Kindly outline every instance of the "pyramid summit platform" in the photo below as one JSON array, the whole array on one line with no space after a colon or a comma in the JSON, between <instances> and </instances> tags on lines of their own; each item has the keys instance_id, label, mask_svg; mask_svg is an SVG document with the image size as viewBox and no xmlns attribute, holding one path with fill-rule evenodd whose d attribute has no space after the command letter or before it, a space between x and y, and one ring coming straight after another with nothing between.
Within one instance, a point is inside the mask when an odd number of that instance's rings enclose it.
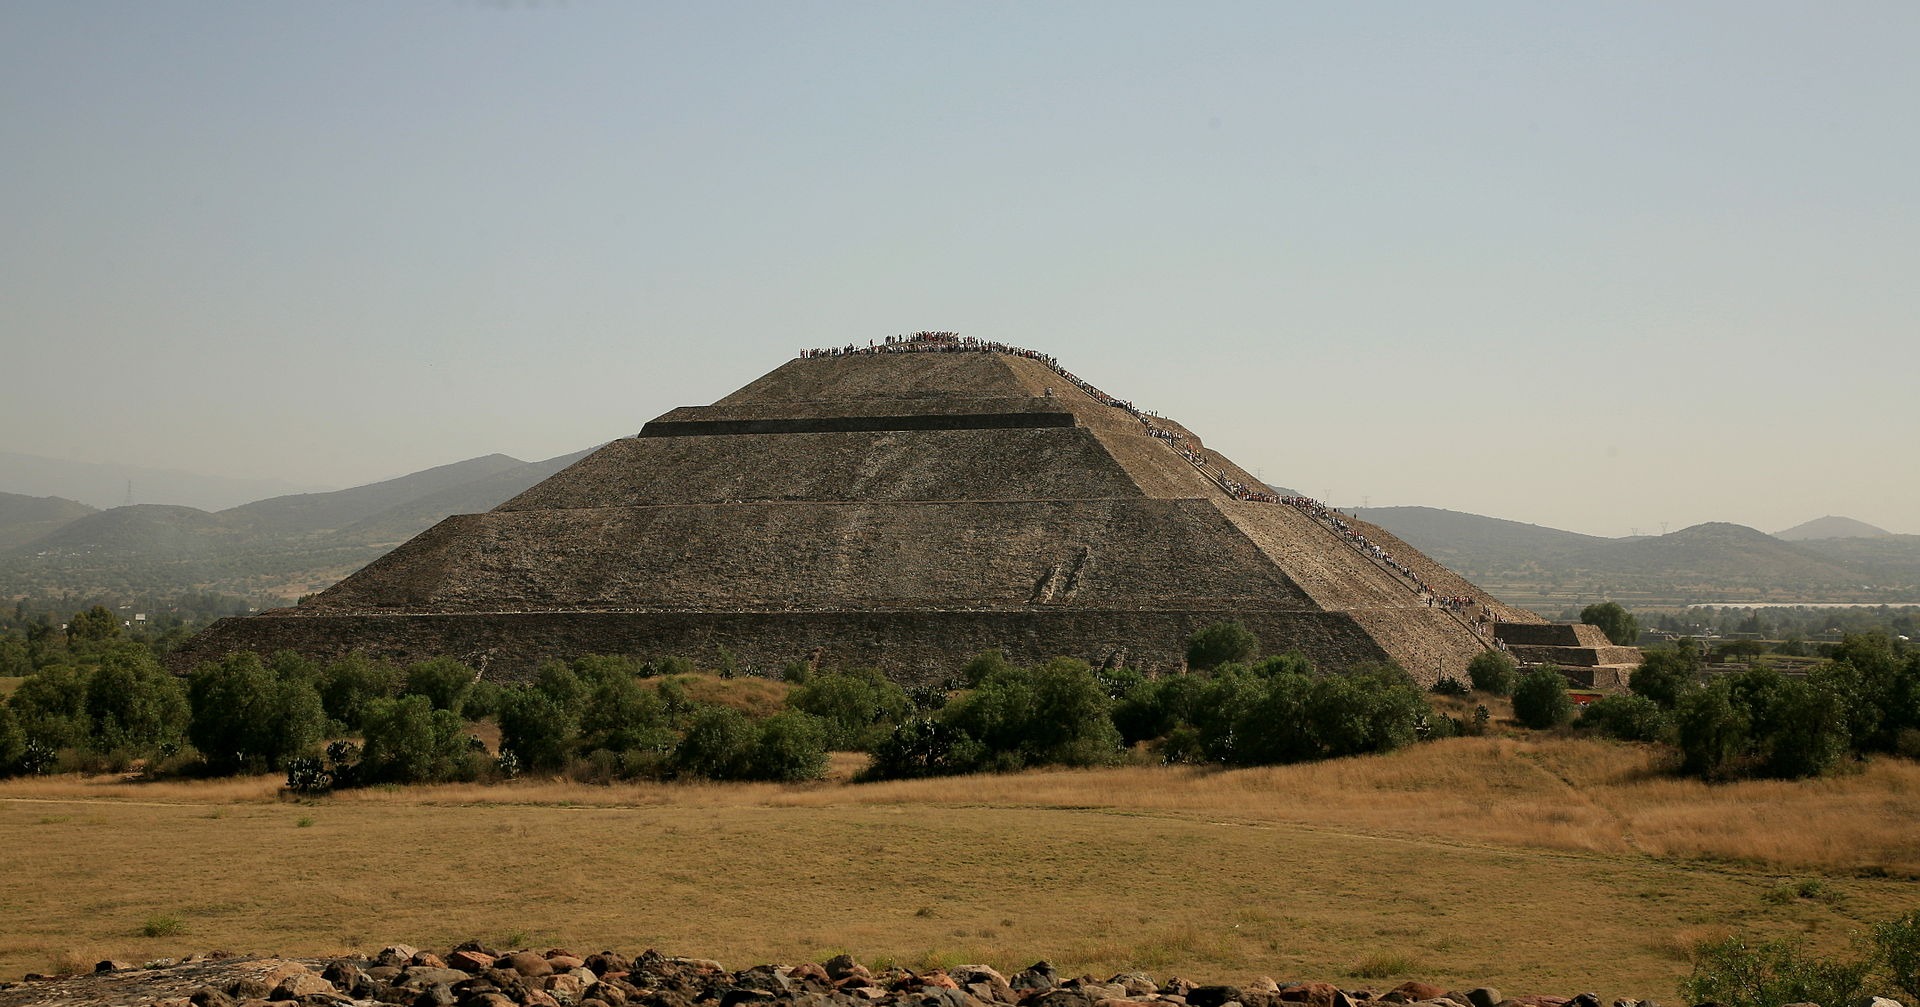
<instances>
[{"instance_id":1,"label":"pyramid summit platform","mask_svg":"<svg viewBox=\"0 0 1920 1007\"><path fill-rule=\"evenodd\" d=\"M946 680L974 653L997 647L1018 663L1064 655L1164 672L1182 666L1187 635L1215 621L1240 620L1272 651L1301 650L1323 668L1392 659L1429 684L1493 644L1493 624L1541 620L1503 604L1382 530L1302 499L1279 497L1182 427L1097 390L1043 354L943 333L920 333L865 347L806 352L710 406L675 408L486 514L452 516L300 606L217 622L177 655L188 663L243 649L412 660L448 654L505 679L529 674L540 660L595 653L714 662L723 649L741 664L773 672L796 658L835 667L874 666L905 682Z\"/></svg>"}]
</instances>

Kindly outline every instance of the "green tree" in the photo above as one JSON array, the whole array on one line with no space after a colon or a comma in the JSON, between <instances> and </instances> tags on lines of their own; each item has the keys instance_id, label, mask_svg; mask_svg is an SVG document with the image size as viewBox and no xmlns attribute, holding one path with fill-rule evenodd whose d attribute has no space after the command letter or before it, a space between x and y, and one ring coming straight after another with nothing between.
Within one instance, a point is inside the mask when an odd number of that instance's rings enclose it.
<instances>
[{"instance_id":1,"label":"green tree","mask_svg":"<svg viewBox=\"0 0 1920 1007\"><path fill-rule=\"evenodd\" d=\"M1031 676L1036 706L1025 728L1025 749L1032 763L1077 766L1105 765L1117 761L1121 739L1110 718L1111 699L1086 662L1070 658L1055 658L1033 669Z\"/></svg>"},{"instance_id":2,"label":"green tree","mask_svg":"<svg viewBox=\"0 0 1920 1007\"><path fill-rule=\"evenodd\" d=\"M1515 717L1524 726L1538 730L1549 729L1570 722L1574 711L1565 676L1555 667L1543 666L1530 670L1521 676L1515 686L1512 701Z\"/></svg>"},{"instance_id":3,"label":"green tree","mask_svg":"<svg viewBox=\"0 0 1920 1007\"><path fill-rule=\"evenodd\" d=\"M798 710L787 710L768 718L760 723L750 769L752 778L780 782L793 782L816 779L824 775L828 762L827 727L819 718Z\"/></svg>"},{"instance_id":4,"label":"green tree","mask_svg":"<svg viewBox=\"0 0 1920 1007\"><path fill-rule=\"evenodd\" d=\"M1615 602L1609 601L1589 605L1580 612L1580 622L1599 627L1614 644L1621 646L1630 646L1636 643L1639 633L1637 620L1631 613Z\"/></svg>"},{"instance_id":5,"label":"green tree","mask_svg":"<svg viewBox=\"0 0 1920 1007\"><path fill-rule=\"evenodd\" d=\"M440 657L408 665L405 674L401 694L425 696L435 709L459 713L478 676L473 668L452 658Z\"/></svg>"},{"instance_id":6,"label":"green tree","mask_svg":"<svg viewBox=\"0 0 1920 1007\"><path fill-rule=\"evenodd\" d=\"M1226 663L1242 663L1252 660L1259 652L1260 640L1242 624L1236 621L1213 623L1197 631L1189 637L1186 656L1188 665L1193 670L1209 670Z\"/></svg>"},{"instance_id":7,"label":"green tree","mask_svg":"<svg viewBox=\"0 0 1920 1007\"><path fill-rule=\"evenodd\" d=\"M1644 650L1641 663L1629 676L1629 688L1634 694L1644 696L1666 709L1674 709L1683 694L1694 686L1701 669L1699 653L1690 640L1680 640L1673 646Z\"/></svg>"},{"instance_id":8,"label":"green tree","mask_svg":"<svg viewBox=\"0 0 1920 1007\"><path fill-rule=\"evenodd\" d=\"M94 605L90 609L73 615L67 625L67 636L70 645L78 643L97 643L120 637L122 628L121 621L116 614L102 605Z\"/></svg>"},{"instance_id":9,"label":"green tree","mask_svg":"<svg viewBox=\"0 0 1920 1007\"><path fill-rule=\"evenodd\" d=\"M585 703L580 716L581 746L586 751L601 750L619 753L641 751L663 753L671 749L675 739L668 723L665 705L654 690L642 688L630 673L598 676L598 683Z\"/></svg>"},{"instance_id":10,"label":"green tree","mask_svg":"<svg viewBox=\"0 0 1920 1007\"><path fill-rule=\"evenodd\" d=\"M146 649L125 644L106 653L101 665L86 679L86 710L91 746L96 752L123 752L144 757L168 752L182 741L191 715L183 682L163 669Z\"/></svg>"},{"instance_id":11,"label":"green tree","mask_svg":"<svg viewBox=\"0 0 1920 1007\"><path fill-rule=\"evenodd\" d=\"M1497 696L1512 696L1517 677L1517 668L1512 658L1503 652L1488 650L1477 655L1468 663L1467 670L1471 686L1475 690Z\"/></svg>"},{"instance_id":12,"label":"green tree","mask_svg":"<svg viewBox=\"0 0 1920 1007\"><path fill-rule=\"evenodd\" d=\"M1632 694L1606 696L1588 705L1579 716L1579 727L1597 730L1607 736L1622 740L1646 742L1659 741L1666 737L1672 727L1668 714L1659 704L1644 696Z\"/></svg>"},{"instance_id":13,"label":"green tree","mask_svg":"<svg viewBox=\"0 0 1920 1007\"><path fill-rule=\"evenodd\" d=\"M839 673L816 673L802 686L788 695L788 706L819 718L824 722L827 744L832 750L865 751L892 733L892 728L912 712L913 705L900 687L877 670L858 669Z\"/></svg>"},{"instance_id":14,"label":"green tree","mask_svg":"<svg viewBox=\"0 0 1920 1007\"><path fill-rule=\"evenodd\" d=\"M1760 767L1767 775L1789 779L1817 776L1825 773L1844 758L1850 749L1845 705L1838 695L1803 679L1788 679L1770 696L1770 707L1765 711L1766 732L1760 740Z\"/></svg>"},{"instance_id":15,"label":"green tree","mask_svg":"<svg viewBox=\"0 0 1920 1007\"><path fill-rule=\"evenodd\" d=\"M65 664L50 664L23 680L8 701L26 739L47 750L86 749L91 736L86 711L86 673Z\"/></svg>"},{"instance_id":16,"label":"green tree","mask_svg":"<svg viewBox=\"0 0 1920 1007\"><path fill-rule=\"evenodd\" d=\"M375 701L366 714L365 744L360 761L360 778L367 783L389 782L398 783L443 782L478 778L480 753L470 744L463 719L451 711L435 708L431 699L421 694L409 694Z\"/></svg>"},{"instance_id":17,"label":"green tree","mask_svg":"<svg viewBox=\"0 0 1920 1007\"><path fill-rule=\"evenodd\" d=\"M581 732L577 707L556 700L552 694L534 685L506 688L501 697L498 721L501 733L500 748L511 754L526 770L553 771L564 767L569 751Z\"/></svg>"},{"instance_id":18,"label":"green tree","mask_svg":"<svg viewBox=\"0 0 1920 1007\"><path fill-rule=\"evenodd\" d=\"M1683 693L1674 711L1675 730L1683 758L1681 773L1706 778L1726 776L1749 748L1750 721L1743 706L1735 703L1730 683L1723 679Z\"/></svg>"},{"instance_id":19,"label":"green tree","mask_svg":"<svg viewBox=\"0 0 1920 1007\"><path fill-rule=\"evenodd\" d=\"M194 670L187 682L191 712L187 735L215 772L257 771L282 768L285 760L313 748L324 737L325 715L317 692L310 681L275 676L252 652L236 652L217 662L205 662Z\"/></svg>"},{"instance_id":20,"label":"green tree","mask_svg":"<svg viewBox=\"0 0 1920 1007\"><path fill-rule=\"evenodd\" d=\"M696 713L688 730L673 754L672 767L681 774L693 777L720 780L744 779L750 777L760 733L745 715L734 709L722 706L706 706Z\"/></svg>"},{"instance_id":21,"label":"green tree","mask_svg":"<svg viewBox=\"0 0 1920 1007\"><path fill-rule=\"evenodd\" d=\"M1179 726L1193 721L1196 707L1208 684L1208 679L1198 675L1178 673L1144 681L1132 687L1112 707L1112 718L1125 746L1163 737Z\"/></svg>"},{"instance_id":22,"label":"green tree","mask_svg":"<svg viewBox=\"0 0 1920 1007\"><path fill-rule=\"evenodd\" d=\"M363 730L367 716L373 704L399 694L402 671L392 664L372 660L356 652L327 666L320 676L318 690L324 710L329 719L354 732Z\"/></svg>"},{"instance_id":23,"label":"green tree","mask_svg":"<svg viewBox=\"0 0 1920 1007\"><path fill-rule=\"evenodd\" d=\"M22 763L28 740L10 706L0 703L0 777L14 775L22 771Z\"/></svg>"}]
</instances>

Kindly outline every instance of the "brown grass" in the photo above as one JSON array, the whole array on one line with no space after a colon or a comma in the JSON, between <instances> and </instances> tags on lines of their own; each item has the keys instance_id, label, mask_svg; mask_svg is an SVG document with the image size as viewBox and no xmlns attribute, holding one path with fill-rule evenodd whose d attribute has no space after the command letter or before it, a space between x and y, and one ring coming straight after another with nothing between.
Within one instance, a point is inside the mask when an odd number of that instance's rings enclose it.
<instances>
[{"instance_id":1,"label":"brown grass","mask_svg":"<svg viewBox=\"0 0 1920 1007\"><path fill-rule=\"evenodd\" d=\"M470 938L522 945L662 950L718 957L733 967L841 952L914 966L980 961L1015 969L1046 956L1073 974L1137 967L1206 980L1326 979L1391 985L1406 978L1524 992L1671 997L1693 940L1734 931L1799 936L1834 949L1867 924L1910 908L1920 890L1920 766L1882 759L1855 774L1808 784L1751 783L1711 788L1661 777L1649 750L1581 740L1456 739L1382 757L1234 772L1150 767L850 785L859 757L837 756L833 781L806 785L582 785L559 780L349 792L315 802L284 802L273 779L138 784L74 777L0 783L0 845L11 861L0 888L10 919L0 931L0 978L51 966L56 959L143 958L209 948L313 954L374 948L390 940L442 947ZM1824 897L1783 900L1769 893L1817 880ZM144 937L154 919L179 921L175 936Z\"/></svg>"},{"instance_id":2,"label":"brown grass","mask_svg":"<svg viewBox=\"0 0 1920 1007\"><path fill-rule=\"evenodd\" d=\"M4 697L16 690L25 679L22 677L0 677L0 697Z\"/></svg>"},{"instance_id":3,"label":"brown grass","mask_svg":"<svg viewBox=\"0 0 1920 1007\"><path fill-rule=\"evenodd\" d=\"M686 690L688 697L697 702L730 706L754 717L767 717L786 709L786 698L792 687L783 681L754 677L721 678L712 674L696 673L673 676ZM641 685L657 687L658 680L643 680Z\"/></svg>"}]
</instances>

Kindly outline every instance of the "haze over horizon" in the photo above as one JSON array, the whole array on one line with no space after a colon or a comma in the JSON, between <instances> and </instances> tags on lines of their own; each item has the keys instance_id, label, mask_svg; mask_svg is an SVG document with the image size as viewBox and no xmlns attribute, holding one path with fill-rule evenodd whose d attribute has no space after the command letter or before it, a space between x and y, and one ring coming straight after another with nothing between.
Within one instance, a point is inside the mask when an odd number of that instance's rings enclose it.
<instances>
[{"instance_id":1,"label":"haze over horizon","mask_svg":"<svg viewBox=\"0 0 1920 1007\"><path fill-rule=\"evenodd\" d=\"M1920 533L1912 383L1920 368L1919 138L1905 123L1920 85L1920 8L1887 2L1828 8L1766 3L1317 7L1250 4L615 5L460 2L408 6L12 2L0 6L0 332L6 364L0 451L346 487L494 452L540 461L629 433L671 406L709 403L807 348L938 328L1045 350L1100 387L1175 418L1266 480L1344 504L1431 506L1610 536L1726 520L1774 532L1831 513Z\"/></svg>"}]
</instances>

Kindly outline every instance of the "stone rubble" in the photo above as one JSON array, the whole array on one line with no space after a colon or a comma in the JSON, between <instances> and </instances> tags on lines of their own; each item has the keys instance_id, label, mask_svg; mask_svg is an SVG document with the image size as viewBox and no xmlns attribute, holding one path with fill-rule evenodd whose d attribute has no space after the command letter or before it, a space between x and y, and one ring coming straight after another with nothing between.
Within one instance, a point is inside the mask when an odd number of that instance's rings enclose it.
<instances>
[{"instance_id":1,"label":"stone rubble","mask_svg":"<svg viewBox=\"0 0 1920 1007\"><path fill-rule=\"evenodd\" d=\"M105 960L92 976L30 976L18 983L0 983L0 1007L380 1007L952 1007L1353 1007L1603 1007L1597 995L1507 997L1487 986L1457 992L1413 980L1384 991L1342 988L1326 982L1279 982L1267 978L1246 986L1203 985L1172 976L1162 981L1142 972L1125 972L1102 981L1090 976L1064 978L1044 960L1009 977L984 964L921 972L896 967L874 971L845 954L817 964L763 965L732 973L712 960L666 956L650 949L634 958L610 950L581 956L565 949L501 951L470 941L442 955L396 943L370 958L311 959L241 958L217 953L156 961L140 967ZM1609 1007L1659 1007L1653 1000L1622 1000ZM1872 1007L1901 1007L1890 1000Z\"/></svg>"}]
</instances>

